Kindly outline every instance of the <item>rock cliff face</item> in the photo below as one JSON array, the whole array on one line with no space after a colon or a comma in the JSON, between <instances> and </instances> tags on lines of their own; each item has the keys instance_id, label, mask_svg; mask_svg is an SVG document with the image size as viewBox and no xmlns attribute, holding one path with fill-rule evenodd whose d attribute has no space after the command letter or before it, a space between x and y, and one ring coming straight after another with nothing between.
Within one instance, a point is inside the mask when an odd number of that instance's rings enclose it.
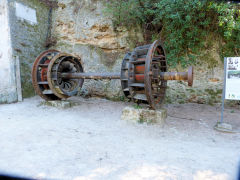
<instances>
[{"instance_id":1,"label":"rock cliff face","mask_svg":"<svg viewBox=\"0 0 240 180\"><path fill-rule=\"evenodd\" d=\"M134 29L130 31L123 28L113 29L111 18L106 16L104 13L104 5L103 1L97 0L70 0L59 0L58 2L59 7L53 13L52 35L56 38L57 42L54 48L64 52L71 53L81 57L83 62L85 72L119 72L120 70L122 59L125 53L137 46L144 43L143 36L139 28ZM223 75L223 64L218 53L218 43L215 43L209 48L210 50L204 52L202 56L198 59L198 64L195 68L195 79L193 88L189 88L186 83L180 82L169 82L166 101L180 103L188 102L209 103L209 104L219 102L221 101L221 94ZM105 96L110 98L122 96L120 85L120 81L116 80L109 81L107 80L101 81L87 80L84 84L81 93L101 96ZM183 71L184 69L179 68L178 70Z\"/></svg>"}]
</instances>

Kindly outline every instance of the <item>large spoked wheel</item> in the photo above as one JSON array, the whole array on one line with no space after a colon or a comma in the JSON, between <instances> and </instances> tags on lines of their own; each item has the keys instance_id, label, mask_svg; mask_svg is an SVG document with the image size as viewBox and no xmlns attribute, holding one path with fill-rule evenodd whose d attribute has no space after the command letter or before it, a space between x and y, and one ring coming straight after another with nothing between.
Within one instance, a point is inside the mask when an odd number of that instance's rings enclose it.
<instances>
[{"instance_id":1,"label":"large spoked wheel","mask_svg":"<svg viewBox=\"0 0 240 180\"><path fill-rule=\"evenodd\" d=\"M59 53L53 58L48 67L47 78L50 87L54 93L54 94L60 98L65 99L71 96L72 96L76 95L79 90L82 86L84 81L84 79L65 79L60 76L61 73L81 73L83 72L83 68L81 63L81 59L65 53Z\"/></svg>"},{"instance_id":2,"label":"large spoked wheel","mask_svg":"<svg viewBox=\"0 0 240 180\"><path fill-rule=\"evenodd\" d=\"M145 92L148 102L151 107L151 108L155 109L160 106L163 102L164 99L167 86L167 81L160 78L159 75L160 72L167 72L167 63L165 55L165 52L162 45L159 41L155 41L151 46L148 51L148 53L146 57L145 69L144 76Z\"/></svg>"},{"instance_id":3,"label":"large spoked wheel","mask_svg":"<svg viewBox=\"0 0 240 180\"><path fill-rule=\"evenodd\" d=\"M152 44L136 47L132 52L127 54L123 60L121 72L121 79L122 89L125 96L132 99L134 102L141 103L148 103L151 108L155 109L161 106L164 98L167 86L167 81L160 78L160 72L167 72L167 64L165 52L163 47L160 41L156 41Z\"/></svg>"},{"instance_id":4,"label":"large spoked wheel","mask_svg":"<svg viewBox=\"0 0 240 180\"><path fill-rule=\"evenodd\" d=\"M36 58L36 59L33 65L32 72L32 81L35 91L39 96L48 101L55 100L59 100L59 96L58 98L51 90L48 83L47 78L47 74L48 66L51 61L53 57L59 53L59 51L55 50L48 50L43 52Z\"/></svg>"}]
</instances>

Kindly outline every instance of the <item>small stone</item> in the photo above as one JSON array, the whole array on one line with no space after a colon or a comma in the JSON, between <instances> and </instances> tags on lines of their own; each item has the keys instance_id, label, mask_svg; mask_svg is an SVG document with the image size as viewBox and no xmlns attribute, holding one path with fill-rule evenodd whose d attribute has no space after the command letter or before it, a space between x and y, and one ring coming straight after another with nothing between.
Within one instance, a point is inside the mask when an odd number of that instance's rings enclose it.
<instances>
[{"instance_id":1,"label":"small stone","mask_svg":"<svg viewBox=\"0 0 240 180\"><path fill-rule=\"evenodd\" d=\"M154 110L144 109L137 109L133 107L127 107L123 109L121 119L124 120L131 122L140 123L155 123L159 124L163 126L167 117L167 110L165 109Z\"/></svg>"}]
</instances>

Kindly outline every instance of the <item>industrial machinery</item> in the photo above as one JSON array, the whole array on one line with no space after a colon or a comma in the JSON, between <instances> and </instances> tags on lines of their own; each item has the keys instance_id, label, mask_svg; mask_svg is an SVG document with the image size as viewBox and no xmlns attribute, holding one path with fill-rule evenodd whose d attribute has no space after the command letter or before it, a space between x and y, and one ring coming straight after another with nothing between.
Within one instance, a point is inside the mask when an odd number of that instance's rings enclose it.
<instances>
[{"instance_id":1,"label":"industrial machinery","mask_svg":"<svg viewBox=\"0 0 240 180\"><path fill-rule=\"evenodd\" d=\"M82 86L85 79L120 79L123 93L128 98L138 102L148 103L152 109L155 109L162 104L165 94L167 86L167 80L182 80L187 81L189 86L192 86L193 82L193 68L189 67L188 72L167 72L167 65L166 54L160 41L156 41L152 44L146 45L135 48L132 52L128 52L125 56L122 62L121 73L85 73L80 58L64 53L62 53L56 50L48 50L41 53L35 60L32 71L32 80L35 91L39 96L48 101L65 99L76 94Z\"/></svg>"}]
</instances>

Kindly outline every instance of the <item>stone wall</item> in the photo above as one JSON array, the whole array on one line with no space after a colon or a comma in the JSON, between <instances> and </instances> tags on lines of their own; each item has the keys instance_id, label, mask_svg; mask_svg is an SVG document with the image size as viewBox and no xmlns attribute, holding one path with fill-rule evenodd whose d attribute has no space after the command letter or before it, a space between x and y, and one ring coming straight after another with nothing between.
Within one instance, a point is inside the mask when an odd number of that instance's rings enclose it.
<instances>
[{"instance_id":1,"label":"stone wall","mask_svg":"<svg viewBox=\"0 0 240 180\"><path fill-rule=\"evenodd\" d=\"M52 32L58 43L53 47L61 51L74 54L81 57L84 64L84 68L86 72L109 72L114 71L119 72L120 70L122 58L127 51L132 49L136 46L143 43L143 37L138 28L129 32L126 29L120 28L114 30L112 24L111 19L104 15L104 10L105 6L102 0L85 0L81 1L71 0L59 0L59 8L55 11L53 17L54 21ZM212 104L221 101L222 86L223 78L223 63L218 53L220 41L216 40L214 37L209 41L217 43L206 44L206 49L198 59L198 63L195 67L195 71L194 84L192 88L187 87L187 83L181 82L168 82L169 87L167 91L167 95L166 102L171 103L179 103L192 102ZM120 81L116 80L108 81L102 81L86 80L82 91L91 95L106 96L110 98L122 96L120 88ZM173 71L186 71L187 69L178 68L176 69L169 69Z\"/></svg>"},{"instance_id":2,"label":"stone wall","mask_svg":"<svg viewBox=\"0 0 240 180\"><path fill-rule=\"evenodd\" d=\"M8 103L17 101L16 85L15 78L15 71L14 62L12 58L12 53L10 35L10 30L9 25L7 0L1 0L0 3L0 32L1 36L0 45L0 104L3 103Z\"/></svg>"},{"instance_id":3,"label":"stone wall","mask_svg":"<svg viewBox=\"0 0 240 180\"><path fill-rule=\"evenodd\" d=\"M33 88L31 78L31 73L32 65L35 59L42 51L46 49L45 46L47 36L48 28L48 23L49 7L42 3L38 0L8 0L9 10L9 21L11 33L11 37L13 54L12 58L14 59L19 58L21 66L21 76L23 97L29 97L35 95Z\"/></svg>"}]
</instances>

